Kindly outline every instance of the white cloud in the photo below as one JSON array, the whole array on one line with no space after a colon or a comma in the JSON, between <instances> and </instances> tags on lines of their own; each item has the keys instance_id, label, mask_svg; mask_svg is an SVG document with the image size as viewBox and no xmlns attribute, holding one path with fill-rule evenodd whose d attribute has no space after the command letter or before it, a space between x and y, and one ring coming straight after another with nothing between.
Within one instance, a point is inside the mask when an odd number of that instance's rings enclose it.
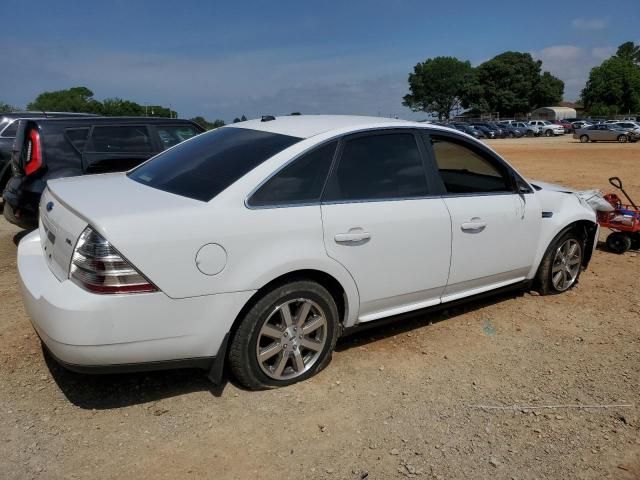
<instances>
[{"instance_id":1,"label":"white cloud","mask_svg":"<svg viewBox=\"0 0 640 480\"><path fill-rule=\"evenodd\" d=\"M582 89L585 85L591 68L598 65L605 59L615 52L615 48L607 46L594 48L589 50L575 45L554 45L538 51L531 52L533 57L542 61L542 67L543 71L548 71L565 82L565 92L564 96L565 100L574 100L578 98Z\"/></svg>"},{"instance_id":2,"label":"white cloud","mask_svg":"<svg viewBox=\"0 0 640 480\"><path fill-rule=\"evenodd\" d=\"M616 53L617 49L614 47L594 47L591 52L594 57L599 59L604 60L610 57Z\"/></svg>"},{"instance_id":3,"label":"white cloud","mask_svg":"<svg viewBox=\"0 0 640 480\"><path fill-rule=\"evenodd\" d=\"M576 29L583 30L601 30L607 27L609 22L608 19L598 18L587 19L585 18L576 18L571 21L571 26Z\"/></svg>"}]
</instances>

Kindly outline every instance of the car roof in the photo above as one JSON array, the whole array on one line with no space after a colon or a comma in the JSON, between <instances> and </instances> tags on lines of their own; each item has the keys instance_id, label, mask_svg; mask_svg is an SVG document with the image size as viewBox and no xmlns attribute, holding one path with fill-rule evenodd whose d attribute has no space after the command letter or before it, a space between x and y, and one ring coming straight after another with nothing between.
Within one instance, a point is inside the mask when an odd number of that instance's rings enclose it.
<instances>
[{"instance_id":1,"label":"car roof","mask_svg":"<svg viewBox=\"0 0 640 480\"><path fill-rule=\"evenodd\" d=\"M71 123L75 125L97 125L104 124L108 125L137 124L143 123L146 124L185 124L194 125L201 129L197 124L190 120L184 119L175 119L164 117L110 117L95 116L91 117L67 117L43 118L33 119L33 121L40 123L60 124Z\"/></svg>"},{"instance_id":2,"label":"car roof","mask_svg":"<svg viewBox=\"0 0 640 480\"><path fill-rule=\"evenodd\" d=\"M452 130L453 129L432 124L428 124L403 120L378 117L359 116L337 115L294 115L292 116L279 116L272 120L264 121L258 119L235 123L227 125L221 128L244 128L303 138L309 138L317 135L335 130L346 131L357 131L372 128L414 127Z\"/></svg>"}]
</instances>

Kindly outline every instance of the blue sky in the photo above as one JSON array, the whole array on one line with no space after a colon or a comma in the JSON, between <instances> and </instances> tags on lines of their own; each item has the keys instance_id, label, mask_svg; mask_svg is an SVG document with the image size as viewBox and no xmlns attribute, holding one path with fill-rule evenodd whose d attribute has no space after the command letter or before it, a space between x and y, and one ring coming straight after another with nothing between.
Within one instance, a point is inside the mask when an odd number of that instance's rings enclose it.
<instances>
[{"instance_id":1,"label":"blue sky","mask_svg":"<svg viewBox=\"0 0 640 480\"><path fill-rule=\"evenodd\" d=\"M407 77L414 64L432 56L447 55L470 60L474 66L506 50L526 51L543 61L543 68L566 81L565 100L576 100L591 68L612 54L618 45L629 40L640 44L640 11L637 0L616 0L614 9L601 0L557 1L534 0L492 1L414 1L410 0L209 2L185 0L128 1L2 0L0 100L23 107L40 92L84 85L93 90L97 99L117 96L142 103L170 105L184 117L198 115L230 121L236 116L254 117L261 114L318 113L393 115L409 118L425 117L401 106L402 96L407 93Z\"/></svg>"}]
</instances>

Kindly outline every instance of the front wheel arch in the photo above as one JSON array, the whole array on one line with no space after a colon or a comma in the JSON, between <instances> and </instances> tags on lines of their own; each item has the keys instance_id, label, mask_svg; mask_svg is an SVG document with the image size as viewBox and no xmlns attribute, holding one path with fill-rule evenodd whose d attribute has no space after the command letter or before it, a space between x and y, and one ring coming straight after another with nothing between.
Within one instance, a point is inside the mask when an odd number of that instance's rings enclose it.
<instances>
[{"instance_id":1,"label":"front wheel arch","mask_svg":"<svg viewBox=\"0 0 640 480\"><path fill-rule=\"evenodd\" d=\"M597 224L588 220L578 220L567 225L555 234L548 244L538 264L534 278L537 278L544 261L549 252L554 246L558 240L569 231L575 231L580 234L583 240L583 248L584 252L582 262L582 268L585 269L588 265L591 259L594 247L598 240L596 237L598 231Z\"/></svg>"}]
</instances>

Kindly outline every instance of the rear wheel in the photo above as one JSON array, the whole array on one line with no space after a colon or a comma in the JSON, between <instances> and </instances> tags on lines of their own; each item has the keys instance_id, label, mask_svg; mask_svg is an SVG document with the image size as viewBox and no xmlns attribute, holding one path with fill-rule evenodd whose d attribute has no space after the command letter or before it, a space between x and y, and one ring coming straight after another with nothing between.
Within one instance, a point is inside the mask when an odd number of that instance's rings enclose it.
<instances>
[{"instance_id":1,"label":"rear wheel","mask_svg":"<svg viewBox=\"0 0 640 480\"><path fill-rule=\"evenodd\" d=\"M256 390L286 386L311 377L325 366L329 361L338 337L339 325L337 305L331 295L323 286L311 281L301 280L280 286L267 293L246 313L232 339L229 354L229 366L236 379L247 388Z\"/></svg>"},{"instance_id":2,"label":"rear wheel","mask_svg":"<svg viewBox=\"0 0 640 480\"><path fill-rule=\"evenodd\" d=\"M581 135L579 139L581 143L587 143L589 142L589 138L588 135Z\"/></svg>"},{"instance_id":3,"label":"rear wheel","mask_svg":"<svg viewBox=\"0 0 640 480\"><path fill-rule=\"evenodd\" d=\"M512 132L509 132L509 138L514 138L515 136L516 135Z\"/></svg>"},{"instance_id":4,"label":"rear wheel","mask_svg":"<svg viewBox=\"0 0 640 480\"><path fill-rule=\"evenodd\" d=\"M607 237L606 242L608 248L613 252L618 254L622 254L629 250L632 246L632 241L631 236L625 233L621 232L613 232Z\"/></svg>"},{"instance_id":5,"label":"rear wheel","mask_svg":"<svg viewBox=\"0 0 640 480\"><path fill-rule=\"evenodd\" d=\"M627 143L628 139L629 138L625 135L619 135L617 139L618 142L621 143Z\"/></svg>"},{"instance_id":6,"label":"rear wheel","mask_svg":"<svg viewBox=\"0 0 640 480\"><path fill-rule=\"evenodd\" d=\"M632 234L631 239L631 248L634 250L640 250L640 232L636 232Z\"/></svg>"},{"instance_id":7,"label":"rear wheel","mask_svg":"<svg viewBox=\"0 0 640 480\"><path fill-rule=\"evenodd\" d=\"M570 289L577 283L581 270L584 246L584 240L575 230L571 230L556 238L548 249L542 261L536 277L536 282L539 292L544 295L561 293Z\"/></svg>"}]
</instances>

